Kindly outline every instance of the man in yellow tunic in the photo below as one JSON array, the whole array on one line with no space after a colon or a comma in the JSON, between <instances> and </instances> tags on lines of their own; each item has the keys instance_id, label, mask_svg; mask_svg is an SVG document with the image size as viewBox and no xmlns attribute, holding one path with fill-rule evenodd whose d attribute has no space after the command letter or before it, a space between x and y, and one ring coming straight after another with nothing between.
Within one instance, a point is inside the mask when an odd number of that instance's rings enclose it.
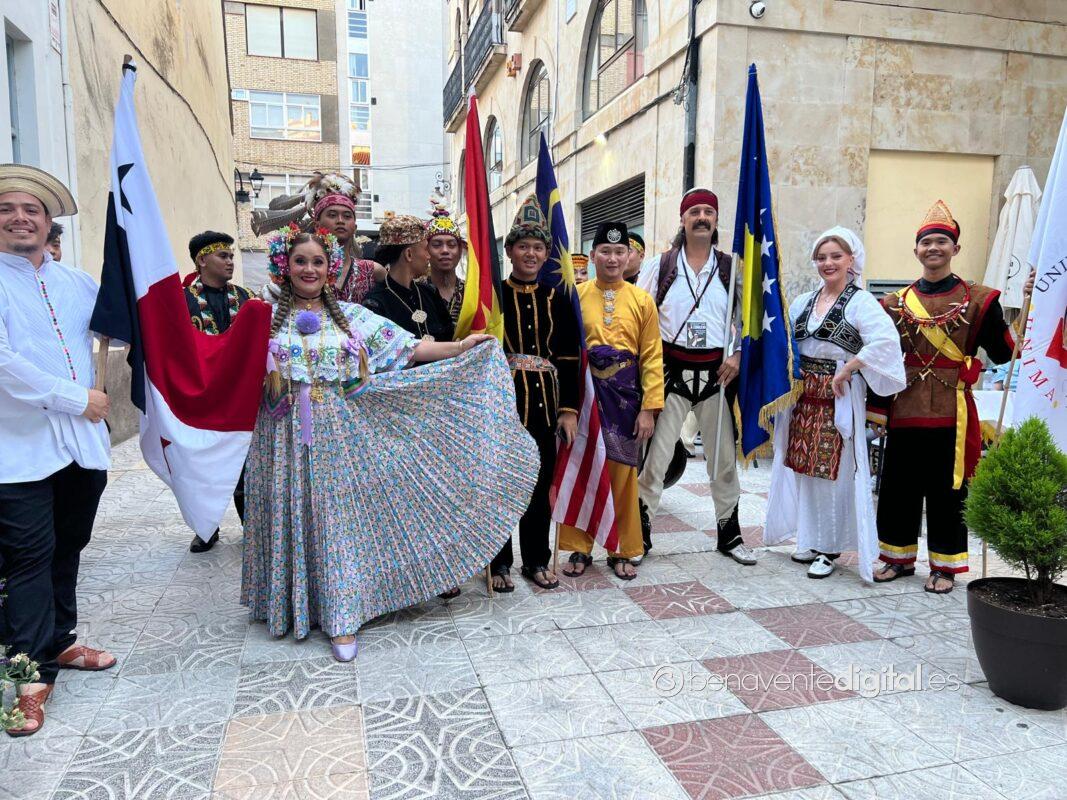
<instances>
[{"instance_id":1,"label":"man in yellow tunic","mask_svg":"<svg viewBox=\"0 0 1067 800\"><path fill-rule=\"evenodd\" d=\"M628 560L644 553L638 502L638 468L642 446L653 435L655 416L663 407L663 365L658 313L651 295L624 280L623 274L630 255L630 242L625 223L609 222L599 226L593 244L592 258L596 278L578 286L590 365L596 391L603 438L605 443L619 538L618 551L609 553L608 564L619 578L629 581L636 577L636 569ZM591 563L592 538L588 533L564 524L560 529L559 550L573 551L564 575L579 577Z\"/></svg>"}]
</instances>

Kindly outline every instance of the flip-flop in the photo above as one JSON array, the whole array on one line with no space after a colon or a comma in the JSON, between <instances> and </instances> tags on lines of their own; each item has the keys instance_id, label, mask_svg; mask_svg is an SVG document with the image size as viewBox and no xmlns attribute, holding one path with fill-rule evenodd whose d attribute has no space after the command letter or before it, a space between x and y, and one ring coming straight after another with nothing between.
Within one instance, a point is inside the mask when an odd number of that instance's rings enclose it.
<instances>
[{"instance_id":1,"label":"flip-flop","mask_svg":"<svg viewBox=\"0 0 1067 800\"><path fill-rule=\"evenodd\" d=\"M615 570L615 566L620 563L626 564L630 564L630 560L627 558L609 556L607 559L607 566L612 569L614 576L620 580L629 581L633 580L637 577L636 573L632 574L620 574Z\"/></svg>"},{"instance_id":2,"label":"flip-flop","mask_svg":"<svg viewBox=\"0 0 1067 800\"><path fill-rule=\"evenodd\" d=\"M879 577L876 573L873 577L873 581L877 583L887 583L902 577L912 576L915 572L914 566L908 567L901 564L888 564L881 569L887 570L888 577Z\"/></svg>"},{"instance_id":3,"label":"flip-flop","mask_svg":"<svg viewBox=\"0 0 1067 800\"><path fill-rule=\"evenodd\" d=\"M566 569L561 572L568 577L577 578L585 574L588 568L593 562L592 556L577 552L573 552L569 558L568 562L575 565L579 564L583 564L584 568L582 572L576 572Z\"/></svg>"},{"instance_id":4,"label":"flip-flop","mask_svg":"<svg viewBox=\"0 0 1067 800\"><path fill-rule=\"evenodd\" d=\"M547 590L558 588L560 584L558 580L550 581L547 578L547 568L543 566L531 569L524 566L520 569L520 574L539 588ZM539 575L542 580L537 580Z\"/></svg>"},{"instance_id":5,"label":"flip-flop","mask_svg":"<svg viewBox=\"0 0 1067 800\"><path fill-rule=\"evenodd\" d=\"M509 586L506 581L502 587L497 587L494 583L493 587L493 591L497 593L511 593L515 591L515 586L513 584ZM503 580L505 576L510 576L510 568L505 567L491 573L491 578L500 578Z\"/></svg>"},{"instance_id":6,"label":"flip-flop","mask_svg":"<svg viewBox=\"0 0 1067 800\"><path fill-rule=\"evenodd\" d=\"M935 570L930 573L930 578L933 579L934 585L924 585L924 591L934 594L948 594L955 588L954 583L954 577L950 574ZM937 581L942 579L950 582L949 588L937 589L936 587Z\"/></svg>"}]
</instances>

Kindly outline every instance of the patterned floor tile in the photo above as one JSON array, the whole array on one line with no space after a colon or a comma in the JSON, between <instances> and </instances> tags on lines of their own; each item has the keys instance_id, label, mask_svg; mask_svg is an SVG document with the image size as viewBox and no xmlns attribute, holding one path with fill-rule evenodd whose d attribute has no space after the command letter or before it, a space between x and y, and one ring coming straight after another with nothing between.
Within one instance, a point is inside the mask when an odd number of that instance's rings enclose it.
<instances>
[{"instance_id":1,"label":"patterned floor tile","mask_svg":"<svg viewBox=\"0 0 1067 800\"><path fill-rule=\"evenodd\" d=\"M550 590L533 587L533 593L537 595L548 595L562 592L575 591L589 591L614 588L618 585L618 580L611 575L605 564L595 563L587 566L583 574L577 577L570 577L563 574L563 570L570 568L566 559L561 558L557 578L560 584L558 588Z\"/></svg>"},{"instance_id":2,"label":"patterned floor tile","mask_svg":"<svg viewBox=\"0 0 1067 800\"><path fill-rule=\"evenodd\" d=\"M638 606L620 589L607 589L598 591L578 592L541 596L543 607L557 627L564 629L635 622L649 619L648 615Z\"/></svg>"},{"instance_id":3,"label":"patterned floor tile","mask_svg":"<svg viewBox=\"0 0 1067 800\"><path fill-rule=\"evenodd\" d=\"M512 752L533 800L602 800L607 797L613 800L685 800L688 796L640 735L634 731L519 747Z\"/></svg>"},{"instance_id":4,"label":"patterned floor tile","mask_svg":"<svg viewBox=\"0 0 1067 800\"><path fill-rule=\"evenodd\" d=\"M786 792L759 795L759 800L845 800L844 795L840 793L838 789L829 785L822 785L804 789L794 790Z\"/></svg>"},{"instance_id":5,"label":"patterned floor tile","mask_svg":"<svg viewBox=\"0 0 1067 800\"><path fill-rule=\"evenodd\" d=\"M653 552L648 555L636 569L637 576L631 581L623 582L616 578L612 578L612 586L616 588L629 589L676 583L683 583L691 580L690 576L675 563L668 555L658 555Z\"/></svg>"},{"instance_id":6,"label":"patterned floor tile","mask_svg":"<svg viewBox=\"0 0 1067 800\"><path fill-rule=\"evenodd\" d=\"M756 715L747 714L718 719L642 730L642 734L691 797L703 800L717 800L805 787L824 783L822 776Z\"/></svg>"},{"instance_id":7,"label":"patterned floor tile","mask_svg":"<svg viewBox=\"0 0 1067 800\"><path fill-rule=\"evenodd\" d=\"M821 667L847 683L849 687L864 697L935 687L945 687L954 681L948 673L930 664L892 641L880 639L867 641L804 648L801 652Z\"/></svg>"},{"instance_id":8,"label":"patterned floor tile","mask_svg":"<svg viewBox=\"0 0 1067 800\"><path fill-rule=\"evenodd\" d=\"M448 606L460 636L464 639L481 636L494 636L527 632L554 630L556 626L542 603L544 596L528 596L516 598L505 595L497 595L492 598L464 597L460 602L452 601Z\"/></svg>"},{"instance_id":9,"label":"patterned floor tile","mask_svg":"<svg viewBox=\"0 0 1067 800\"><path fill-rule=\"evenodd\" d=\"M653 536L690 531L694 530L693 526L681 519L669 513L658 513L653 521Z\"/></svg>"},{"instance_id":10,"label":"patterned floor tile","mask_svg":"<svg viewBox=\"0 0 1067 800\"><path fill-rule=\"evenodd\" d=\"M149 622L141 634L133 651L121 664L122 675L143 675L167 672L194 671L219 666L237 666L248 626L245 622L236 621L202 626L179 627L169 623L163 624Z\"/></svg>"},{"instance_id":11,"label":"patterned floor tile","mask_svg":"<svg viewBox=\"0 0 1067 800\"><path fill-rule=\"evenodd\" d=\"M760 717L832 783L860 779L946 764L952 760L946 754L916 736L898 721L884 713L875 700L858 698L762 713Z\"/></svg>"},{"instance_id":12,"label":"patterned floor tile","mask_svg":"<svg viewBox=\"0 0 1067 800\"><path fill-rule=\"evenodd\" d=\"M356 705L359 701L359 682L355 663L341 663L329 657L286 662L274 662L259 664L248 664L241 668L237 683L234 707L234 717L254 716L317 708Z\"/></svg>"},{"instance_id":13,"label":"patterned floor tile","mask_svg":"<svg viewBox=\"0 0 1067 800\"><path fill-rule=\"evenodd\" d=\"M898 636L892 639L895 644L965 683L971 683L984 680L985 677L973 647L969 626L932 634Z\"/></svg>"},{"instance_id":14,"label":"patterned floor tile","mask_svg":"<svg viewBox=\"0 0 1067 800\"><path fill-rule=\"evenodd\" d=\"M700 617L684 617L660 621L660 626L674 642L683 648L691 658L698 660L781 649L789 645L743 613L734 612Z\"/></svg>"},{"instance_id":15,"label":"patterned floor tile","mask_svg":"<svg viewBox=\"0 0 1067 800\"><path fill-rule=\"evenodd\" d=\"M543 679L590 672L589 668L561 630L541 633L525 633L495 637L478 637L466 640L464 644L476 672L483 686Z\"/></svg>"},{"instance_id":16,"label":"patterned floor tile","mask_svg":"<svg viewBox=\"0 0 1067 800\"><path fill-rule=\"evenodd\" d=\"M714 538L708 536L699 530L691 530L654 536L653 552L660 556L704 552L709 552L715 549L716 545Z\"/></svg>"},{"instance_id":17,"label":"patterned floor tile","mask_svg":"<svg viewBox=\"0 0 1067 800\"><path fill-rule=\"evenodd\" d=\"M612 733L629 730L632 726L593 675L578 675L546 680L486 687L485 691L494 715L509 747Z\"/></svg>"},{"instance_id":18,"label":"patterned floor tile","mask_svg":"<svg viewBox=\"0 0 1067 800\"><path fill-rule=\"evenodd\" d=\"M358 636L361 654L400 647L444 643L459 643L459 635L447 605L438 603L425 603L414 607L389 614L372 621L359 630Z\"/></svg>"},{"instance_id":19,"label":"patterned floor tile","mask_svg":"<svg viewBox=\"0 0 1067 800\"><path fill-rule=\"evenodd\" d=\"M664 629L658 622L649 621L564 630L567 638L593 672L616 670L688 661L692 658Z\"/></svg>"},{"instance_id":20,"label":"patterned floor tile","mask_svg":"<svg viewBox=\"0 0 1067 800\"><path fill-rule=\"evenodd\" d=\"M1062 737L1030 722L1015 712L1011 704L966 685L955 685L940 691L930 690L897 694L880 698L875 701L883 711L925 741L947 754L954 761L970 758L982 758L1065 743Z\"/></svg>"},{"instance_id":21,"label":"patterned floor tile","mask_svg":"<svg viewBox=\"0 0 1067 800\"><path fill-rule=\"evenodd\" d=\"M796 650L778 650L753 654L706 660L702 664L711 673L720 677L728 690L753 711L758 712L844 699L855 696L854 692L840 689L836 684L835 676L817 666L814 662Z\"/></svg>"},{"instance_id":22,"label":"patterned floor tile","mask_svg":"<svg viewBox=\"0 0 1067 800\"><path fill-rule=\"evenodd\" d=\"M361 771L355 773L315 776L309 779L270 785L256 785L230 788L212 793L212 800L369 800L368 775Z\"/></svg>"},{"instance_id":23,"label":"patterned floor tile","mask_svg":"<svg viewBox=\"0 0 1067 800\"><path fill-rule=\"evenodd\" d=\"M522 785L482 690L475 689L367 704L364 708L367 759L374 797L525 797Z\"/></svg>"},{"instance_id":24,"label":"patterned floor tile","mask_svg":"<svg viewBox=\"0 0 1067 800\"><path fill-rule=\"evenodd\" d=\"M365 702L459 690L476 687L479 682L469 657L461 642L455 642L385 650L357 660L361 700Z\"/></svg>"},{"instance_id":25,"label":"patterned floor tile","mask_svg":"<svg viewBox=\"0 0 1067 800\"><path fill-rule=\"evenodd\" d=\"M363 740L362 715L358 707L331 709L315 709L231 720L227 729L215 781L215 790L229 790L237 787L281 784L331 774L347 774L365 772L366 767Z\"/></svg>"},{"instance_id":26,"label":"patterned floor tile","mask_svg":"<svg viewBox=\"0 0 1067 800\"><path fill-rule=\"evenodd\" d=\"M234 666L184 672L149 675L121 675L107 698L101 705L92 727L92 733L200 724L225 721L232 715L238 672Z\"/></svg>"},{"instance_id":27,"label":"patterned floor tile","mask_svg":"<svg viewBox=\"0 0 1067 800\"><path fill-rule=\"evenodd\" d=\"M768 609L758 609L747 612L750 617L767 629L796 648L835 643L852 642L879 638L875 632L829 605L823 604L808 604L796 606Z\"/></svg>"},{"instance_id":28,"label":"patterned floor tile","mask_svg":"<svg viewBox=\"0 0 1067 800\"><path fill-rule=\"evenodd\" d=\"M240 658L241 665L265 664L326 657L331 653L329 639L319 630L313 630L306 639L298 640L290 634L278 637L271 636L266 625L257 622L245 625Z\"/></svg>"},{"instance_id":29,"label":"patterned floor tile","mask_svg":"<svg viewBox=\"0 0 1067 800\"><path fill-rule=\"evenodd\" d=\"M836 788L849 800L913 800L918 797L936 797L942 800L1004 800L1004 796L986 784L957 764L954 764L859 781L840 784Z\"/></svg>"},{"instance_id":30,"label":"patterned floor tile","mask_svg":"<svg viewBox=\"0 0 1067 800\"><path fill-rule=\"evenodd\" d=\"M716 680L712 674L696 661L684 663L598 673L596 677L636 729L723 717L734 714L747 713L745 706Z\"/></svg>"},{"instance_id":31,"label":"patterned floor tile","mask_svg":"<svg viewBox=\"0 0 1067 800\"><path fill-rule=\"evenodd\" d=\"M92 798L124 798L140 800L201 798L207 797L225 729L225 723L97 733L85 737L54 794L55 800L88 800Z\"/></svg>"},{"instance_id":32,"label":"patterned floor tile","mask_svg":"<svg viewBox=\"0 0 1067 800\"><path fill-rule=\"evenodd\" d=\"M47 725L38 733L34 735L34 740L49 737L81 736L91 729L100 709L118 680L118 673L113 669L104 673L80 672L64 670L60 672L53 692L50 696L46 708Z\"/></svg>"},{"instance_id":33,"label":"patterned floor tile","mask_svg":"<svg viewBox=\"0 0 1067 800\"><path fill-rule=\"evenodd\" d=\"M3 744L0 748L0 800L18 800L48 798L60 780L67 765L71 760L81 741L78 736L44 736L52 720L46 718L46 725L44 729L31 737L12 739L5 735Z\"/></svg>"},{"instance_id":34,"label":"patterned floor tile","mask_svg":"<svg viewBox=\"0 0 1067 800\"><path fill-rule=\"evenodd\" d=\"M1066 795L1063 764L1067 764L1067 744L1028 752L975 760L963 761L961 765L969 772L998 791L1009 800L1062 800Z\"/></svg>"},{"instance_id":35,"label":"patterned floor tile","mask_svg":"<svg viewBox=\"0 0 1067 800\"><path fill-rule=\"evenodd\" d=\"M917 635L969 628L969 618L965 607L954 598L922 592L889 596L859 599L832 603L834 608L846 614L887 638Z\"/></svg>"},{"instance_id":36,"label":"patterned floor tile","mask_svg":"<svg viewBox=\"0 0 1067 800\"><path fill-rule=\"evenodd\" d=\"M808 584L813 582L802 575L798 576L773 572L768 565L763 565L762 569L750 567L746 573L742 573L743 580L720 584L708 583L709 587L737 608L742 610L761 609L810 604L817 601L816 595L809 590Z\"/></svg>"},{"instance_id":37,"label":"patterned floor tile","mask_svg":"<svg viewBox=\"0 0 1067 800\"><path fill-rule=\"evenodd\" d=\"M659 620L679 617L696 616L733 611L732 605L697 581L690 581L651 586L627 588L625 593L653 619Z\"/></svg>"},{"instance_id":38,"label":"patterned floor tile","mask_svg":"<svg viewBox=\"0 0 1067 800\"><path fill-rule=\"evenodd\" d=\"M1067 742L1067 708L1056 711L1049 711L1027 708L1008 703L994 694L989 688L988 683L971 684L974 690L1002 705L1006 705L1012 711L1031 723L1059 736Z\"/></svg>"}]
</instances>

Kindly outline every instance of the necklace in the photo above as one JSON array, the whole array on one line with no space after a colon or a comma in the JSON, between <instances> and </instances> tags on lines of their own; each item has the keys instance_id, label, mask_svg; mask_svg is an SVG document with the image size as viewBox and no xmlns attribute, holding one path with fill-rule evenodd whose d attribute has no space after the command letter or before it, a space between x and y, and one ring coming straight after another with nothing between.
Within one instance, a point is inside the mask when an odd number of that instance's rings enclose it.
<instances>
[{"instance_id":1,"label":"necklace","mask_svg":"<svg viewBox=\"0 0 1067 800\"><path fill-rule=\"evenodd\" d=\"M216 321L205 296L205 287L198 276L189 287L189 291L197 300L199 315L203 331L210 335L218 335L220 332ZM227 302L231 322L238 312L240 303L238 292L234 284L227 283L226 288Z\"/></svg>"},{"instance_id":2,"label":"necklace","mask_svg":"<svg viewBox=\"0 0 1067 800\"><path fill-rule=\"evenodd\" d=\"M394 290L391 285L387 282L387 287L390 292L399 299L411 314L410 318L416 325L421 334L422 326L426 323L428 316L422 305L421 295L416 286L415 291L414 289L419 308L413 310L409 303Z\"/></svg>"},{"instance_id":3,"label":"necklace","mask_svg":"<svg viewBox=\"0 0 1067 800\"><path fill-rule=\"evenodd\" d=\"M815 305L815 312L818 317L824 317L834 305L840 297L840 293L830 299L830 301L827 305L825 311L823 309L822 311L825 286L819 289L819 290Z\"/></svg>"},{"instance_id":4,"label":"necklace","mask_svg":"<svg viewBox=\"0 0 1067 800\"><path fill-rule=\"evenodd\" d=\"M967 282L961 280L960 284L964 289L964 297L961 303L953 303L948 310L937 315L920 317L910 310L906 302L908 293L914 290L916 283L910 285L899 295L897 306L902 320L918 327L929 327L947 325L953 323L958 325L962 317L967 311L971 298L971 292Z\"/></svg>"}]
</instances>

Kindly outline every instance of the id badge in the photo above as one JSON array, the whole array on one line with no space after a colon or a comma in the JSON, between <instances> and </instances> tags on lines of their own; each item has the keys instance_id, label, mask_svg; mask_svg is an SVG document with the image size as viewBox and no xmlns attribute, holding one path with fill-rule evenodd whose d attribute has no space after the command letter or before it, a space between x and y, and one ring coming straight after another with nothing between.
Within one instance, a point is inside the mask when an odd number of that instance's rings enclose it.
<instances>
[{"instance_id":1,"label":"id badge","mask_svg":"<svg viewBox=\"0 0 1067 800\"><path fill-rule=\"evenodd\" d=\"M688 321L686 324L686 332L687 348L692 349L703 349L707 348L707 323L703 321Z\"/></svg>"}]
</instances>

